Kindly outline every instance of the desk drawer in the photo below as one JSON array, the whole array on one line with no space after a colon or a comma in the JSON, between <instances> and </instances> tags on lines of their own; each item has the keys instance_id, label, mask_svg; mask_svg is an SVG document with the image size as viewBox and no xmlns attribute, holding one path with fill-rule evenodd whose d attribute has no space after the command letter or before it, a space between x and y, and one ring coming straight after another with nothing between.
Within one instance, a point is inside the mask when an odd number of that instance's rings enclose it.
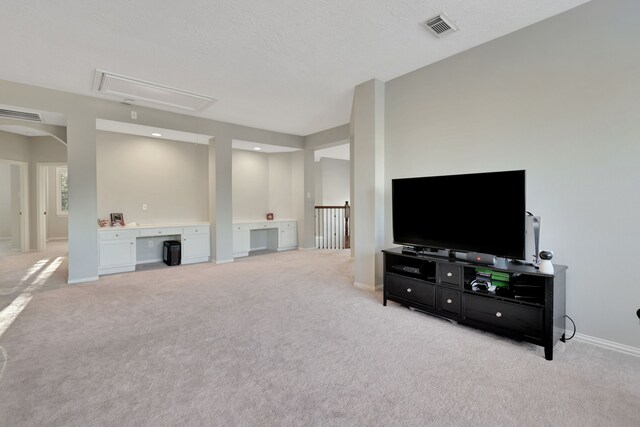
<instances>
[{"instance_id":1,"label":"desk drawer","mask_svg":"<svg viewBox=\"0 0 640 427\"><path fill-rule=\"evenodd\" d=\"M157 228L140 229L140 237L160 236L175 235L181 235L183 231L183 227L161 227Z\"/></svg>"},{"instance_id":2,"label":"desk drawer","mask_svg":"<svg viewBox=\"0 0 640 427\"><path fill-rule=\"evenodd\" d=\"M209 234L210 230L209 226L207 225L203 225L199 226L192 226L184 227L184 234L187 235L196 235Z\"/></svg>"},{"instance_id":3,"label":"desk drawer","mask_svg":"<svg viewBox=\"0 0 640 427\"><path fill-rule=\"evenodd\" d=\"M120 240L126 240L135 239L139 234L139 230L116 230L102 231L102 230L98 232L99 237L99 241Z\"/></svg>"}]
</instances>

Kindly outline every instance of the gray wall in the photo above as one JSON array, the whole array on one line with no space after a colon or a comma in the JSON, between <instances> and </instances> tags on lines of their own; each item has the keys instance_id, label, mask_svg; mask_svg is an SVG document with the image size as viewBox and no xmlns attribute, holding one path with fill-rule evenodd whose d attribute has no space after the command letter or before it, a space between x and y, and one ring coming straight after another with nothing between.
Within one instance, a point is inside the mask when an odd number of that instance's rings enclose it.
<instances>
[{"instance_id":1,"label":"gray wall","mask_svg":"<svg viewBox=\"0 0 640 427\"><path fill-rule=\"evenodd\" d=\"M47 239L66 239L68 235L68 215L58 215L57 208L57 177L56 166L47 166L48 179L47 210Z\"/></svg>"},{"instance_id":2,"label":"gray wall","mask_svg":"<svg viewBox=\"0 0 640 427\"><path fill-rule=\"evenodd\" d=\"M25 136L7 132L0 130L0 159L21 161L28 162L30 155L29 146L30 148L29 142L30 138Z\"/></svg>"},{"instance_id":3,"label":"gray wall","mask_svg":"<svg viewBox=\"0 0 640 427\"><path fill-rule=\"evenodd\" d=\"M640 2L629 0L602 1L597 0L555 17L388 82L386 86L386 245L392 245L390 179L401 177L516 169L527 169L527 209L542 217L541 232L542 248L554 251L556 263L568 265L567 288L567 314L576 321L578 333L640 349L640 329L635 312L640 306L640 291L633 269L640 230L638 188L640 181L640 119L640 50L637 45L640 38Z\"/></svg>"},{"instance_id":4,"label":"gray wall","mask_svg":"<svg viewBox=\"0 0 640 427\"><path fill-rule=\"evenodd\" d=\"M188 143L109 132L97 131L96 136L98 214L100 218L109 218L110 213L123 213L126 224L134 221L138 223L164 223L182 221L208 221L208 145ZM142 203L147 203L147 211L142 210Z\"/></svg>"},{"instance_id":5,"label":"gray wall","mask_svg":"<svg viewBox=\"0 0 640 427\"><path fill-rule=\"evenodd\" d=\"M331 206L340 206L344 205L345 201L350 201L350 162L346 160L335 159L323 157L317 162L315 162L316 200L316 205Z\"/></svg>"}]
</instances>

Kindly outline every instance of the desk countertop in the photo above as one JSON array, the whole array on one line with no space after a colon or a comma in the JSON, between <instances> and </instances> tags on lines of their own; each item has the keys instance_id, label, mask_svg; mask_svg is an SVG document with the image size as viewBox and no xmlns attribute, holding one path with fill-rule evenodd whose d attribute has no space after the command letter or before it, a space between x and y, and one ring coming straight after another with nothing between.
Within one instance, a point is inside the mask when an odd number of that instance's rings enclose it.
<instances>
[{"instance_id":1,"label":"desk countertop","mask_svg":"<svg viewBox=\"0 0 640 427\"><path fill-rule=\"evenodd\" d=\"M257 219L253 220L233 220L233 224L237 224L258 223L265 223L286 222L297 221L294 219L276 219L272 220L260 219Z\"/></svg>"},{"instance_id":2,"label":"desk countertop","mask_svg":"<svg viewBox=\"0 0 640 427\"><path fill-rule=\"evenodd\" d=\"M136 223L132 224L127 224L122 227L99 227L98 230L101 231L126 230L134 229L162 228L173 227L198 226L202 226L209 225L209 222L199 222L185 222L163 223L148 223L140 224Z\"/></svg>"}]
</instances>

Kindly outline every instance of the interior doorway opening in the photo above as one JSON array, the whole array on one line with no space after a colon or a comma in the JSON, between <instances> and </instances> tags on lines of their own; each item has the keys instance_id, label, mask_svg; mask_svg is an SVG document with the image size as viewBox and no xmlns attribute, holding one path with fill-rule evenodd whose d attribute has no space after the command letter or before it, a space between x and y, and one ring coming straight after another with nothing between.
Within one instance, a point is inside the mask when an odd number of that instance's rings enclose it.
<instances>
[{"instance_id":1,"label":"interior doorway opening","mask_svg":"<svg viewBox=\"0 0 640 427\"><path fill-rule=\"evenodd\" d=\"M38 162L37 167L37 242L36 246L38 251L45 251L47 248L47 243L54 240L67 240L68 236L68 189L67 184L68 172L66 163L56 162Z\"/></svg>"},{"instance_id":2,"label":"interior doorway opening","mask_svg":"<svg viewBox=\"0 0 640 427\"><path fill-rule=\"evenodd\" d=\"M28 195L28 163L19 161L0 159L0 219L0 247L4 250L25 252L29 251L29 227L28 220L29 216Z\"/></svg>"}]
</instances>

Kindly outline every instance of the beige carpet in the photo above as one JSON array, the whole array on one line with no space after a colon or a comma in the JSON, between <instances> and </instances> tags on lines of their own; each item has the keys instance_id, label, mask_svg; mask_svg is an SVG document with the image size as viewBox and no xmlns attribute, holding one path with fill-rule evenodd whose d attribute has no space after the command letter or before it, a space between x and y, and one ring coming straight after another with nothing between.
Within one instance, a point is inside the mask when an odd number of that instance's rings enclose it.
<instances>
[{"instance_id":1,"label":"beige carpet","mask_svg":"<svg viewBox=\"0 0 640 427\"><path fill-rule=\"evenodd\" d=\"M353 263L346 250L292 251L245 258L233 264L179 266L104 277L98 282L39 292L0 339L0 344L6 351L6 366L0 380L0 426L636 426L640 417L640 359L574 341L557 344L553 361L545 361L542 348L497 337L395 305L381 306L381 295L353 288Z\"/></svg>"}]
</instances>

